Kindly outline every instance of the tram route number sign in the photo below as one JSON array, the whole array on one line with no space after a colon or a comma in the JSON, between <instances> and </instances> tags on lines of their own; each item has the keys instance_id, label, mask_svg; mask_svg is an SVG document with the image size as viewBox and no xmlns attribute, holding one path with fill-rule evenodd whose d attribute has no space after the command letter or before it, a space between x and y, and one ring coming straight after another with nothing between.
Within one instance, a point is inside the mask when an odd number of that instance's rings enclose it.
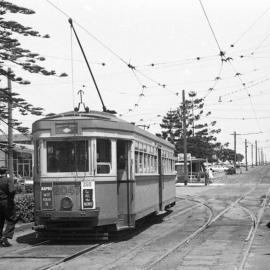
<instances>
[{"instance_id":1,"label":"tram route number sign","mask_svg":"<svg viewBox=\"0 0 270 270\"><path fill-rule=\"evenodd\" d=\"M82 194L82 208L85 209L91 209L95 208L95 188L94 181L83 181L81 185L82 191L81 196Z\"/></svg>"},{"instance_id":2,"label":"tram route number sign","mask_svg":"<svg viewBox=\"0 0 270 270\"><path fill-rule=\"evenodd\" d=\"M53 189L52 185L42 185L41 188L41 208L44 210L52 210L53 208L53 202L52 204L53 196Z\"/></svg>"}]
</instances>

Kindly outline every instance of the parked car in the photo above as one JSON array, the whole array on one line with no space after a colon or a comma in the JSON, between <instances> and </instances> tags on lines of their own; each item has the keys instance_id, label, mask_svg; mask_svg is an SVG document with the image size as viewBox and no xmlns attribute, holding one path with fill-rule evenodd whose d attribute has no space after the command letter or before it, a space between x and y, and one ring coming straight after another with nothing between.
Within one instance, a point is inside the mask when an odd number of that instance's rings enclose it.
<instances>
[{"instance_id":1,"label":"parked car","mask_svg":"<svg viewBox=\"0 0 270 270\"><path fill-rule=\"evenodd\" d=\"M211 167L213 172L224 172L227 168L228 170L228 167L221 165L214 165Z\"/></svg>"},{"instance_id":2,"label":"parked car","mask_svg":"<svg viewBox=\"0 0 270 270\"><path fill-rule=\"evenodd\" d=\"M227 169L226 168L225 173L228 175L236 174L236 169L233 167L231 167Z\"/></svg>"}]
</instances>

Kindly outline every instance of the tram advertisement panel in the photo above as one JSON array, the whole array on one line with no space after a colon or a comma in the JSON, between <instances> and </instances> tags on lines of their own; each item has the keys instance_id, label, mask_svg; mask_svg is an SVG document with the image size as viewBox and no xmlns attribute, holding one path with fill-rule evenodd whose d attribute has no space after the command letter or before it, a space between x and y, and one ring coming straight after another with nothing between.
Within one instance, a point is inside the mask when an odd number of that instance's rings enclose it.
<instances>
[{"instance_id":1,"label":"tram advertisement panel","mask_svg":"<svg viewBox=\"0 0 270 270\"><path fill-rule=\"evenodd\" d=\"M41 189L41 208L44 210L52 210L53 208L53 201L52 203L53 198L53 194L52 189L53 191L52 183L45 183L47 184L42 184Z\"/></svg>"},{"instance_id":2,"label":"tram advertisement panel","mask_svg":"<svg viewBox=\"0 0 270 270\"><path fill-rule=\"evenodd\" d=\"M94 209L95 207L95 182L93 181L82 181L81 184L81 189L82 209Z\"/></svg>"}]
</instances>

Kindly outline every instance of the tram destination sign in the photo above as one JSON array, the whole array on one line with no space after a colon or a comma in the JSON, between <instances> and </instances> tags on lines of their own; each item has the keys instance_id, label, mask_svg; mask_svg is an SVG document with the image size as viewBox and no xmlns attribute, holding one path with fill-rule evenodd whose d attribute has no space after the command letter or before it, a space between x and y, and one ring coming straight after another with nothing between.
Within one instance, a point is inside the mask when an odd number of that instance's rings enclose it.
<instances>
[{"instance_id":1,"label":"tram destination sign","mask_svg":"<svg viewBox=\"0 0 270 270\"><path fill-rule=\"evenodd\" d=\"M88 181L82 181L81 184L81 195L82 209L94 209L95 207L95 183L94 181L90 181L86 180Z\"/></svg>"},{"instance_id":2,"label":"tram destination sign","mask_svg":"<svg viewBox=\"0 0 270 270\"><path fill-rule=\"evenodd\" d=\"M43 184L41 187L41 208L44 210L52 210L53 208L53 189L52 184L48 183L49 184Z\"/></svg>"},{"instance_id":3,"label":"tram destination sign","mask_svg":"<svg viewBox=\"0 0 270 270\"><path fill-rule=\"evenodd\" d=\"M56 123L55 126L55 133L58 134L77 134L78 132L78 128L77 123L76 123L70 122L72 123Z\"/></svg>"}]
</instances>

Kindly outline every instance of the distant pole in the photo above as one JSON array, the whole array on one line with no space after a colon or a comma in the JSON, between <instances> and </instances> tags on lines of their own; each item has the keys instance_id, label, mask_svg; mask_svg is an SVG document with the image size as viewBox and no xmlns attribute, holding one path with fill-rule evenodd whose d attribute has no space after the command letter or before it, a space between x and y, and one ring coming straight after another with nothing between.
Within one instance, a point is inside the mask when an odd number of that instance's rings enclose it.
<instances>
[{"instance_id":1,"label":"distant pole","mask_svg":"<svg viewBox=\"0 0 270 270\"><path fill-rule=\"evenodd\" d=\"M253 162L253 144L251 144L251 157L252 169L254 165Z\"/></svg>"},{"instance_id":2,"label":"distant pole","mask_svg":"<svg viewBox=\"0 0 270 270\"><path fill-rule=\"evenodd\" d=\"M261 163L260 156L261 158L260 153L260 148L258 148L258 164L260 167Z\"/></svg>"},{"instance_id":3,"label":"distant pole","mask_svg":"<svg viewBox=\"0 0 270 270\"><path fill-rule=\"evenodd\" d=\"M257 166L258 165L257 160L257 151L258 153L257 144L257 140L255 140L255 165Z\"/></svg>"},{"instance_id":4,"label":"distant pole","mask_svg":"<svg viewBox=\"0 0 270 270\"><path fill-rule=\"evenodd\" d=\"M11 95L8 98L8 172L11 179L13 180L13 174L14 170L13 165L13 132L12 113L12 100ZM11 82L10 76L11 72L11 70L9 67L8 72L8 79L7 77L8 85L8 90L10 94L12 93Z\"/></svg>"},{"instance_id":5,"label":"distant pole","mask_svg":"<svg viewBox=\"0 0 270 270\"><path fill-rule=\"evenodd\" d=\"M234 168L236 169L237 154L236 153L236 132L233 133L234 137Z\"/></svg>"},{"instance_id":6,"label":"distant pole","mask_svg":"<svg viewBox=\"0 0 270 270\"><path fill-rule=\"evenodd\" d=\"M264 165L264 158L263 147L261 150L261 165Z\"/></svg>"},{"instance_id":7,"label":"distant pole","mask_svg":"<svg viewBox=\"0 0 270 270\"><path fill-rule=\"evenodd\" d=\"M183 110L183 136L184 158L184 184L187 185L188 179L187 161L187 146L186 129L186 112L185 95L185 90L182 90L182 94Z\"/></svg>"},{"instance_id":8,"label":"distant pole","mask_svg":"<svg viewBox=\"0 0 270 270\"><path fill-rule=\"evenodd\" d=\"M245 162L246 172L248 169L247 156L247 139L245 139Z\"/></svg>"}]
</instances>

